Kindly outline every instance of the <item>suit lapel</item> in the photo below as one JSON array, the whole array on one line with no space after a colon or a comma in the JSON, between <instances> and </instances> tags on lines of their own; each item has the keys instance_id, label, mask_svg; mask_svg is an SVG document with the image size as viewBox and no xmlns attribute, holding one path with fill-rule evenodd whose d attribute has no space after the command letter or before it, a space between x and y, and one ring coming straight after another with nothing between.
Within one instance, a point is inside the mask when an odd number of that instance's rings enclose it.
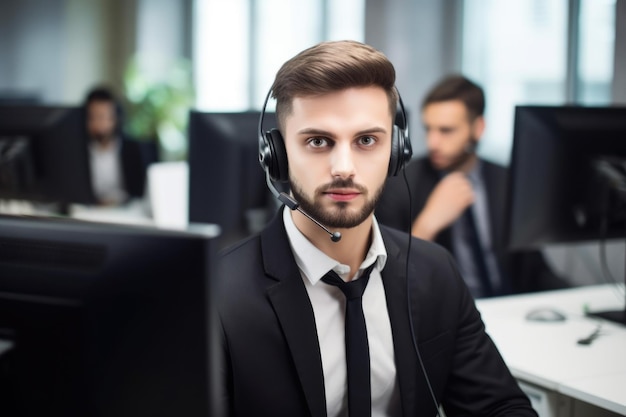
<instances>
[{"instance_id":1,"label":"suit lapel","mask_svg":"<svg viewBox=\"0 0 626 417\"><path fill-rule=\"evenodd\" d=\"M268 288L267 293L275 311L293 359L297 372L312 417L326 417L326 406L322 365L314 315L312 307L298 268L289 245L282 218L282 209L279 213L261 236L263 260L266 273L279 281L274 285Z\"/></svg>"},{"instance_id":2,"label":"suit lapel","mask_svg":"<svg viewBox=\"0 0 626 417\"><path fill-rule=\"evenodd\" d=\"M400 391L403 415L417 415L418 395L416 381L423 378L421 370L418 365L412 341L408 311L405 262L406 254L394 241L389 238L385 230L381 227L383 238L388 255L386 264L382 272L383 282L393 337L396 368ZM417 333L417 320L416 307L412 306L412 313L414 329ZM414 275L415 271L410 270L410 275Z\"/></svg>"}]
</instances>

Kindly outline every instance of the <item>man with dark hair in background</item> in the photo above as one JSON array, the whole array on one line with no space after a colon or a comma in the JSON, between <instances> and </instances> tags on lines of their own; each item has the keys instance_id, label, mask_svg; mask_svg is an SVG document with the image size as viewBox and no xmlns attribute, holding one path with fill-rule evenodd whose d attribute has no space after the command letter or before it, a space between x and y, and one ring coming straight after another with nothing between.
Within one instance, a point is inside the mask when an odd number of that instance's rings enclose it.
<instances>
[{"instance_id":1,"label":"man with dark hair in background","mask_svg":"<svg viewBox=\"0 0 626 417\"><path fill-rule=\"evenodd\" d=\"M376 209L376 217L382 223L401 230L410 231L416 237L437 242L452 252L473 295L478 298L564 287L563 283L550 269L539 251L509 253L504 245L507 185L507 168L478 157L476 150L485 128L485 99L483 89L465 77L458 75L452 75L442 79L426 96L422 105L422 118L426 134L428 155L414 159L405 167L412 202L408 200L407 186L403 177L390 178Z\"/></svg>"},{"instance_id":2,"label":"man with dark hair in background","mask_svg":"<svg viewBox=\"0 0 626 417\"><path fill-rule=\"evenodd\" d=\"M98 87L91 90L87 96L84 104L86 119L86 127L89 139L88 146L89 153L92 189L98 205L118 205L124 203L130 198L143 196L146 182L146 171L148 163L156 161L156 150L152 156L147 149L143 150L140 143L125 136L123 132L123 113L121 104L116 98L112 91L104 87Z\"/></svg>"}]
</instances>

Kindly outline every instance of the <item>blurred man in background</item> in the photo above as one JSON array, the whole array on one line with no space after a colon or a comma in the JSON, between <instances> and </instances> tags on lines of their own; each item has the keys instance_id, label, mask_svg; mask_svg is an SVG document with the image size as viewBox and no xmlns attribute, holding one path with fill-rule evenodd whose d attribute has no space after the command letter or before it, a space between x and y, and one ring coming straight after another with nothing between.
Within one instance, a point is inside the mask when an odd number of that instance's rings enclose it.
<instances>
[{"instance_id":1,"label":"blurred man in background","mask_svg":"<svg viewBox=\"0 0 626 417\"><path fill-rule=\"evenodd\" d=\"M414 236L439 243L453 253L461 269L462 274L475 298L558 288L566 286L548 267L539 251L511 253L506 250L504 242L507 183L507 168L479 158L476 151L485 128L485 99L483 89L462 75L451 75L441 80L426 96L422 104L422 118L425 129L428 154L412 160L405 169L411 198L409 203L407 185L402 177L389 178L376 210L376 217L382 223L401 230L410 230Z\"/></svg>"},{"instance_id":2,"label":"blurred man in background","mask_svg":"<svg viewBox=\"0 0 626 417\"><path fill-rule=\"evenodd\" d=\"M103 205L119 205L134 197L142 197L145 189L147 165L152 159L142 147L138 141L132 140L123 134L123 113L121 104L110 90L104 87L98 87L91 90L87 96L84 104L86 115L86 126L89 139L88 144L90 158L91 180L94 195L98 204Z\"/></svg>"}]
</instances>

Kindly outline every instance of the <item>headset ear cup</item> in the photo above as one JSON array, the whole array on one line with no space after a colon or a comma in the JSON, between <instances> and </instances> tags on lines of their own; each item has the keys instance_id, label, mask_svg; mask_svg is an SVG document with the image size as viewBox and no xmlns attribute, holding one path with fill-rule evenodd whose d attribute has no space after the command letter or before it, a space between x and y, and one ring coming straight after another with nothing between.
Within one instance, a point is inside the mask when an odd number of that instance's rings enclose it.
<instances>
[{"instance_id":1,"label":"headset ear cup","mask_svg":"<svg viewBox=\"0 0 626 417\"><path fill-rule=\"evenodd\" d=\"M394 124L393 126L392 133L391 154L388 172L388 176L394 176L398 175L412 156L412 147L408 139L405 134L403 129Z\"/></svg>"},{"instance_id":2,"label":"headset ear cup","mask_svg":"<svg viewBox=\"0 0 626 417\"><path fill-rule=\"evenodd\" d=\"M275 181L284 182L288 182L288 161L284 141L280 132L278 129L271 129L265 133L265 139L269 148L270 157L267 166L269 170L270 177Z\"/></svg>"},{"instance_id":3,"label":"headset ear cup","mask_svg":"<svg viewBox=\"0 0 626 417\"><path fill-rule=\"evenodd\" d=\"M388 176L395 176L399 172L401 163L400 159L401 155L401 140L400 136L402 132L397 125L394 124L392 129L391 152L388 171Z\"/></svg>"}]
</instances>

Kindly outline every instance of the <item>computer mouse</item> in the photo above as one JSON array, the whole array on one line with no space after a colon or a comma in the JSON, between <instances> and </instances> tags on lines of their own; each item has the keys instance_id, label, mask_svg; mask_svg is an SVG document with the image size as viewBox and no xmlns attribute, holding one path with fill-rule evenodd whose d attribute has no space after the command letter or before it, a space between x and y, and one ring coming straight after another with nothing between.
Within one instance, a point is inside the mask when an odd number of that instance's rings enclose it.
<instances>
[{"instance_id":1,"label":"computer mouse","mask_svg":"<svg viewBox=\"0 0 626 417\"><path fill-rule=\"evenodd\" d=\"M549 322L557 322L566 320L566 316L558 310L551 308L545 307L537 308L530 311L526 314L526 319L530 321Z\"/></svg>"}]
</instances>

